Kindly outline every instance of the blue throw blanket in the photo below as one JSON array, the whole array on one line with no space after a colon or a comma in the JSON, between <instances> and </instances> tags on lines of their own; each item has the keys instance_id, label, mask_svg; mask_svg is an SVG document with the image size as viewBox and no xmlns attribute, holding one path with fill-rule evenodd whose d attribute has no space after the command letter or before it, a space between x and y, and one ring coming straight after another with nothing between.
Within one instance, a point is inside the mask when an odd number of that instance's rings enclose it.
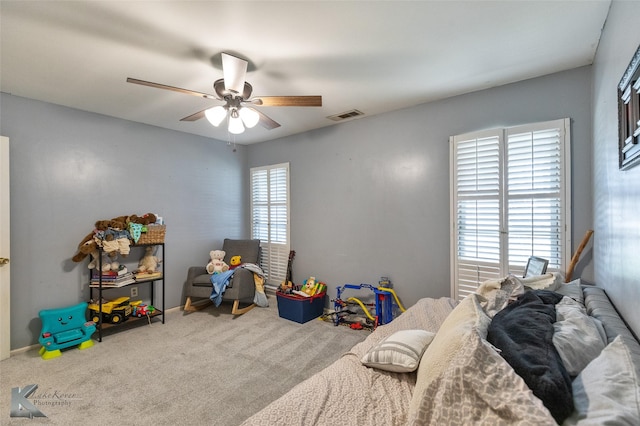
<instances>
[{"instance_id":1,"label":"blue throw blanket","mask_svg":"<svg viewBox=\"0 0 640 426\"><path fill-rule=\"evenodd\" d=\"M254 299L255 304L261 307L267 307L269 306L267 298L264 292L263 283L264 274L262 270L258 265L250 263L245 263L234 269L219 273L213 274L210 279L212 283L212 290L210 298L217 308L222 303L222 296L226 289L236 270L241 269L246 269L250 271L254 274L254 281L256 281L256 289ZM259 286L258 285L258 278L256 276L260 277Z\"/></svg>"},{"instance_id":2,"label":"blue throw blanket","mask_svg":"<svg viewBox=\"0 0 640 426\"><path fill-rule=\"evenodd\" d=\"M212 292L210 298L217 308L221 304L222 300L222 296L226 289L228 285L231 278L235 272L235 269L228 271L211 275L212 288Z\"/></svg>"}]
</instances>

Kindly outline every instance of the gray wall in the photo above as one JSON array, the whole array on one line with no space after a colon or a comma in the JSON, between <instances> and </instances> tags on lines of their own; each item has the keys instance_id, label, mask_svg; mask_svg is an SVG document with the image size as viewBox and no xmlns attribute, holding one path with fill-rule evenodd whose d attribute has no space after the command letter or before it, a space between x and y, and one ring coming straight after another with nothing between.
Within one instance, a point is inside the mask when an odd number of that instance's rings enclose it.
<instances>
[{"instance_id":1,"label":"gray wall","mask_svg":"<svg viewBox=\"0 0 640 426\"><path fill-rule=\"evenodd\" d=\"M423 297L450 296L449 191L449 136L476 130L570 117L572 122L573 248L577 246L586 230L592 228L591 163L591 67L582 68L452 98L382 115L363 118L299 135L249 146L248 157L250 167L286 162L291 164L292 249L297 250L293 266L294 280L298 283L311 275L328 282L330 296L335 297L335 287L347 283L377 283L380 276L389 276L404 305L411 305ZM575 274L593 282L589 249Z\"/></svg>"},{"instance_id":2,"label":"gray wall","mask_svg":"<svg viewBox=\"0 0 640 426\"><path fill-rule=\"evenodd\" d=\"M617 86L640 42L640 32L637 27L640 14L640 2L613 1L594 63L593 80L594 172L594 212L595 230L594 234L595 274L597 285L604 287L627 322L631 324L636 334L640 336L640 311L637 306L640 299L640 263L637 258L640 251L640 220L638 214L640 210L640 166L627 171L619 171L618 166L617 144L618 138L617 103Z\"/></svg>"},{"instance_id":3,"label":"gray wall","mask_svg":"<svg viewBox=\"0 0 640 426\"><path fill-rule=\"evenodd\" d=\"M12 256L12 349L35 343L39 329L38 310L77 302L88 298L86 267L69 261L78 243L92 228L94 221L124 214L158 212L167 220L167 308L182 304L182 288L188 266L205 262L208 251L219 246L224 238L248 236L248 167L289 161L291 165L292 213L292 248L298 252L293 266L296 283L312 275L328 283L331 297L335 297L335 286L347 283L377 283L380 276L389 276L406 307L421 298L449 296L449 136L474 130L568 117L572 118L573 194L573 234L575 247L586 230L592 227L590 66L338 125L291 137L231 150L224 142L171 131L3 94L0 98L0 133L11 138ZM578 273L592 281L589 252Z\"/></svg>"},{"instance_id":4,"label":"gray wall","mask_svg":"<svg viewBox=\"0 0 640 426\"><path fill-rule=\"evenodd\" d=\"M94 221L125 215L154 212L163 216L167 224L166 249L166 308L175 307L182 303L182 290L188 266L206 264L209 251L220 247L224 237L246 237L246 214L247 171L246 149L240 146L235 153L225 142L167 130L13 96L0 94L0 134L10 137L11 188L11 347L15 349L36 343L40 325L38 310L70 305L88 299L86 262L79 264L70 261L80 240L93 229ZM143 253L132 253L126 261L136 264ZM147 291L147 286L139 286L143 297Z\"/></svg>"}]
</instances>

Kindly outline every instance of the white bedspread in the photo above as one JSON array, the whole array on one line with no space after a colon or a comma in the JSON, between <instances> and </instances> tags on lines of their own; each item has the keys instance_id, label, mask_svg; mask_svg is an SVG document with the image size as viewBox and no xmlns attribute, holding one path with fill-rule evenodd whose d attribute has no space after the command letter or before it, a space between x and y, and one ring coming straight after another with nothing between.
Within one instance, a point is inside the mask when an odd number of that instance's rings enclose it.
<instances>
[{"instance_id":1,"label":"white bedspread","mask_svg":"<svg viewBox=\"0 0 640 426\"><path fill-rule=\"evenodd\" d=\"M392 373L362 366L360 359L371 347L398 330L411 329L421 329L436 332L444 320L457 304L453 299L447 298L433 299L426 298L421 300L389 324L382 326L330 366L295 387L286 394L244 422L243 425L342 425L405 425L408 420L408 410L416 378L416 373Z\"/></svg>"}]
</instances>

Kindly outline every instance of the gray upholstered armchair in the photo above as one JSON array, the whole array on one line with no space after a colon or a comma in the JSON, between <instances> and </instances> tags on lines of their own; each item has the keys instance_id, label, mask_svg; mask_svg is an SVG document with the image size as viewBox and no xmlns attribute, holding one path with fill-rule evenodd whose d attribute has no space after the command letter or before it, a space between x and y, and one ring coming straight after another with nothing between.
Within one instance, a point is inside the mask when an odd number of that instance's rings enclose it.
<instances>
[{"instance_id":1,"label":"gray upholstered armchair","mask_svg":"<svg viewBox=\"0 0 640 426\"><path fill-rule=\"evenodd\" d=\"M234 301L232 312L235 315L243 314L254 307L255 283L253 273L246 269L239 269L233 275L222 297L223 301ZM209 299L212 289L211 277L207 272L205 266L194 266L189 268L185 289L186 299L184 307L185 312L198 309L207 305L192 306L192 298L204 298ZM260 250L260 240L239 240L225 239L222 250L226 252L224 260L228 265L231 257L240 255L242 263L250 263L259 264ZM240 303L249 303L243 308L239 308Z\"/></svg>"}]
</instances>

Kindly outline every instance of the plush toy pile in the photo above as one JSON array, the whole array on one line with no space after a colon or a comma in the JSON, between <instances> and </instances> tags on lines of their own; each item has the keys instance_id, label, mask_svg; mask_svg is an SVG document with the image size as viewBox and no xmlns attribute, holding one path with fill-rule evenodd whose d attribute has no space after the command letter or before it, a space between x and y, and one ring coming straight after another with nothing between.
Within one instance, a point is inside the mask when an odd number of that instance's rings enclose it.
<instances>
[{"instance_id":1,"label":"plush toy pile","mask_svg":"<svg viewBox=\"0 0 640 426\"><path fill-rule=\"evenodd\" d=\"M78 246L76 253L71 259L75 262L82 262L86 257L90 256L91 260L88 266L91 269L97 268L100 263L99 256L99 248L101 248L105 256L101 262L103 272L118 269L119 264L116 260L118 255L125 257L129 254L131 244L135 244L138 240L143 229L147 225L155 223L157 219L156 215L152 213L148 213L142 216L135 215L127 216L121 216L108 220L98 220L93 230L85 236Z\"/></svg>"}]
</instances>

